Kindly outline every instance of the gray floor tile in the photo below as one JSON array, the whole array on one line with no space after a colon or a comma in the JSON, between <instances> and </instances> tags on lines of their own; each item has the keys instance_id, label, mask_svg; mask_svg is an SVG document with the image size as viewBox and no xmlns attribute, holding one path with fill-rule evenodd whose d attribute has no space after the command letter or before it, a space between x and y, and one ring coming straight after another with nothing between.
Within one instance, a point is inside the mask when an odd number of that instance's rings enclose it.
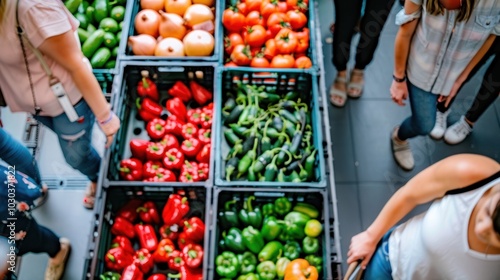
<instances>
[{"instance_id":1,"label":"gray floor tile","mask_svg":"<svg viewBox=\"0 0 500 280\"><path fill-rule=\"evenodd\" d=\"M351 106L348 103L345 108L334 108L331 104L330 106L331 110L329 110L331 129L332 148L333 150L335 178L336 182L355 182L357 177L356 174L356 167L354 153L354 143L352 135L350 118L349 117L349 112Z\"/></svg>"}]
</instances>

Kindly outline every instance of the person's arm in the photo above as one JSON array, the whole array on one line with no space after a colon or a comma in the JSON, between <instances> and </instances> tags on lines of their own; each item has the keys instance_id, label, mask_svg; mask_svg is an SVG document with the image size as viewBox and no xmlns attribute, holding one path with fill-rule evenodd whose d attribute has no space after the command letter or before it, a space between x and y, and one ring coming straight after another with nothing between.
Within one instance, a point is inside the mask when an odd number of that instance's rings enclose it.
<instances>
[{"instance_id":1,"label":"person's arm","mask_svg":"<svg viewBox=\"0 0 500 280\"><path fill-rule=\"evenodd\" d=\"M413 209L418 205L423 204L444 196L447 191L465 187L471 184L488 177L500 170L500 164L493 160L485 156L469 154L462 154L448 157L432 165L421 172L414 177L394 194L385 205L373 223L363 232L353 237L349 249L347 262L350 263L362 259L362 268L366 267L374 252L378 242L389 229L395 225Z\"/></svg>"}]
</instances>

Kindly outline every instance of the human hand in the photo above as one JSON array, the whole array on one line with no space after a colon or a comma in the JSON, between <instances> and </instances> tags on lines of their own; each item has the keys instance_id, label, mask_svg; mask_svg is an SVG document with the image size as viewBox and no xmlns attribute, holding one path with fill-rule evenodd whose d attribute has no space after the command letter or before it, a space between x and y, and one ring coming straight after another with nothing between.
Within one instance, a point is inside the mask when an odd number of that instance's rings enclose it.
<instances>
[{"instance_id":1,"label":"human hand","mask_svg":"<svg viewBox=\"0 0 500 280\"><path fill-rule=\"evenodd\" d=\"M347 263L349 264L357 261L362 259L361 266L364 270L371 259L376 248L378 241L373 238L367 231L365 231L358 234L351 239L351 243L349 247Z\"/></svg>"},{"instance_id":2,"label":"human hand","mask_svg":"<svg viewBox=\"0 0 500 280\"><path fill-rule=\"evenodd\" d=\"M407 99L408 95L408 90L407 83L405 82L399 82L393 81L391 85L390 91L392 100L397 104L401 106L403 106L406 104L402 101Z\"/></svg>"},{"instance_id":3,"label":"human hand","mask_svg":"<svg viewBox=\"0 0 500 280\"><path fill-rule=\"evenodd\" d=\"M450 92L448 96L439 95L438 102L445 102L445 108L449 108L448 107L450 103L454 98L457 94L463 83L464 80L466 80L459 77L454 83Z\"/></svg>"},{"instance_id":4,"label":"human hand","mask_svg":"<svg viewBox=\"0 0 500 280\"><path fill-rule=\"evenodd\" d=\"M113 140L114 135L116 134L120 127L120 121L113 111L110 111L110 115L109 115L108 119L107 119L103 121L98 121L99 126L100 128L106 136L107 137L106 144L106 148L109 148Z\"/></svg>"}]
</instances>

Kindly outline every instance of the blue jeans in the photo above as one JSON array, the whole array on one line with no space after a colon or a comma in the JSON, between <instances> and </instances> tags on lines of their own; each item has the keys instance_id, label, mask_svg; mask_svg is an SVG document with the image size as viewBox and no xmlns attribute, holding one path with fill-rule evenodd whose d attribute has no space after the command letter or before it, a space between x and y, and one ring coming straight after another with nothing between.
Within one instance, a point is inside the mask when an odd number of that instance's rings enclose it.
<instances>
[{"instance_id":1,"label":"blue jeans","mask_svg":"<svg viewBox=\"0 0 500 280\"><path fill-rule=\"evenodd\" d=\"M35 117L37 120L56 133L63 153L67 163L72 167L78 170L89 178L93 182L97 181L100 162L100 157L96 151L92 146L91 142L92 138L92 130L95 118L87 103L83 99L74 106L74 107L79 116L84 118L82 121L70 122L65 113L59 115L54 117L40 116Z\"/></svg>"},{"instance_id":2,"label":"blue jeans","mask_svg":"<svg viewBox=\"0 0 500 280\"><path fill-rule=\"evenodd\" d=\"M438 95L423 90L415 86L409 81L407 82L412 115L403 121L399 128L398 137L401 140L406 140L413 137L421 135L428 135L432 130L435 124L436 119L437 103Z\"/></svg>"},{"instance_id":3,"label":"blue jeans","mask_svg":"<svg viewBox=\"0 0 500 280\"><path fill-rule=\"evenodd\" d=\"M41 185L41 179L37 163L33 159L32 155L28 149L21 143L15 139L8 133L4 129L0 128L0 158L10 165L15 166L16 169L24 173L30 177L34 179L37 184Z\"/></svg>"},{"instance_id":4,"label":"blue jeans","mask_svg":"<svg viewBox=\"0 0 500 280\"><path fill-rule=\"evenodd\" d=\"M392 270L389 259L389 238L394 228L392 228L384 235L382 239L379 243L376 250L366 268L364 275L365 280L392 280Z\"/></svg>"}]
</instances>

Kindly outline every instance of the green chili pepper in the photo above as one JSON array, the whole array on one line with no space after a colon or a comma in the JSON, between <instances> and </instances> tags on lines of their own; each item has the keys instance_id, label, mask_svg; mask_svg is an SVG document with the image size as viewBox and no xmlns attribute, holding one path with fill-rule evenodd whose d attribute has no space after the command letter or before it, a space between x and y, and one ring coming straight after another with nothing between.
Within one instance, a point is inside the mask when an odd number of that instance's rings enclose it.
<instances>
[{"instance_id":1,"label":"green chili pepper","mask_svg":"<svg viewBox=\"0 0 500 280\"><path fill-rule=\"evenodd\" d=\"M272 121L272 126L278 131L282 131L284 126L283 124L283 120L278 116L275 116Z\"/></svg>"},{"instance_id":2,"label":"green chili pepper","mask_svg":"<svg viewBox=\"0 0 500 280\"><path fill-rule=\"evenodd\" d=\"M249 129L246 127L242 126L233 123L229 125L229 126L234 133L239 137L246 137L245 134L245 132Z\"/></svg>"},{"instance_id":3,"label":"green chili pepper","mask_svg":"<svg viewBox=\"0 0 500 280\"><path fill-rule=\"evenodd\" d=\"M286 176L284 171L286 170L284 168L280 168L282 169L279 169L276 180L278 182L286 182Z\"/></svg>"},{"instance_id":4,"label":"green chili pepper","mask_svg":"<svg viewBox=\"0 0 500 280\"><path fill-rule=\"evenodd\" d=\"M286 138L287 139L285 135L287 134L283 133L278 137L278 140L277 138L272 146L272 149L279 148L281 148L285 142Z\"/></svg>"},{"instance_id":5,"label":"green chili pepper","mask_svg":"<svg viewBox=\"0 0 500 280\"><path fill-rule=\"evenodd\" d=\"M219 212L219 225L220 225L222 229L228 229L232 227L236 227L237 228L239 227L239 223L236 206L236 200L230 200L225 203L223 211Z\"/></svg>"},{"instance_id":6,"label":"green chili pepper","mask_svg":"<svg viewBox=\"0 0 500 280\"><path fill-rule=\"evenodd\" d=\"M281 99L279 95L265 92L262 92L258 94L259 100L259 102L262 102L266 104L272 103L276 103L277 102Z\"/></svg>"},{"instance_id":7,"label":"green chili pepper","mask_svg":"<svg viewBox=\"0 0 500 280\"><path fill-rule=\"evenodd\" d=\"M250 110L252 106L250 105L244 108L239 117L237 123L239 124L246 123L247 121L248 115L249 117Z\"/></svg>"},{"instance_id":8,"label":"green chili pepper","mask_svg":"<svg viewBox=\"0 0 500 280\"><path fill-rule=\"evenodd\" d=\"M224 112L229 112L230 115L230 113L237 105L235 98L231 97L230 97L225 101L224 106L221 110Z\"/></svg>"},{"instance_id":9,"label":"green chili pepper","mask_svg":"<svg viewBox=\"0 0 500 280\"><path fill-rule=\"evenodd\" d=\"M301 182L301 180L298 173L295 171L294 171L290 174L289 179L289 181L292 182Z\"/></svg>"},{"instance_id":10,"label":"green chili pepper","mask_svg":"<svg viewBox=\"0 0 500 280\"><path fill-rule=\"evenodd\" d=\"M285 162L285 157L287 154L288 150L290 146L290 143L288 142L286 143L285 143L278 154L276 162L276 164L280 166L284 164Z\"/></svg>"},{"instance_id":11,"label":"green chili pepper","mask_svg":"<svg viewBox=\"0 0 500 280\"><path fill-rule=\"evenodd\" d=\"M271 150L269 150L264 152L257 158L254 168L254 171L258 172L262 171L265 167L265 166L269 164L273 158L274 154L275 153Z\"/></svg>"},{"instance_id":12,"label":"green chili pepper","mask_svg":"<svg viewBox=\"0 0 500 280\"><path fill-rule=\"evenodd\" d=\"M250 181L257 181L258 179L254 167L255 169L255 162L256 164L255 160L249 168L248 167L247 174L247 180Z\"/></svg>"},{"instance_id":13,"label":"green chili pepper","mask_svg":"<svg viewBox=\"0 0 500 280\"><path fill-rule=\"evenodd\" d=\"M284 117L287 120L293 124L299 123L299 122L292 113L291 114L288 110L282 109L279 111L280 116Z\"/></svg>"},{"instance_id":14,"label":"green chili pepper","mask_svg":"<svg viewBox=\"0 0 500 280\"><path fill-rule=\"evenodd\" d=\"M243 209L241 209L238 216L240 221L242 222L244 226L252 226L255 228L261 228L262 222L262 215L260 209L257 207L254 208L252 205L252 201L255 200L255 196L251 196L249 197L248 197L244 205Z\"/></svg>"},{"instance_id":15,"label":"green chili pepper","mask_svg":"<svg viewBox=\"0 0 500 280\"><path fill-rule=\"evenodd\" d=\"M286 93L283 99L288 100L297 100L299 96L299 93L296 91L290 91Z\"/></svg>"},{"instance_id":16,"label":"green chili pepper","mask_svg":"<svg viewBox=\"0 0 500 280\"><path fill-rule=\"evenodd\" d=\"M257 257L251 252L247 251L242 254L238 254L238 258L241 268L240 273L242 274L246 274L254 272L256 268L257 264Z\"/></svg>"},{"instance_id":17,"label":"green chili pepper","mask_svg":"<svg viewBox=\"0 0 500 280\"><path fill-rule=\"evenodd\" d=\"M250 273L245 275L241 275L236 279L239 280L260 280L258 275L257 275L253 273Z\"/></svg>"},{"instance_id":18,"label":"green chili pepper","mask_svg":"<svg viewBox=\"0 0 500 280\"><path fill-rule=\"evenodd\" d=\"M292 211L285 216L284 221L286 222L287 226L287 231L289 235L293 238L301 240L305 237L304 229L306 224L310 219L310 217L306 215L299 212Z\"/></svg>"},{"instance_id":19,"label":"green chili pepper","mask_svg":"<svg viewBox=\"0 0 500 280\"><path fill-rule=\"evenodd\" d=\"M245 245L244 245L242 233L238 228L232 227L225 235L223 234L225 245L228 249L233 251L236 252L244 252L246 249Z\"/></svg>"},{"instance_id":20,"label":"green chili pepper","mask_svg":"<svg viewBox=\"0 0 500 280\"><path fill-rule=\"evenodd\" d=\"M299 164L300 171L299 173L299 177L302 182L304 182L308 180L309 176L308 172L302 167L303 166Z\"/></svg>"},{"instance_id":21,"label":"green chili pepper","mask_svg":"<svg viewBox=\"0 0 500 280\"><path fill-rule=\"evenodd\" d=\"M319 242L317 238L307 236L303 239L302 246L303 252L306 254L314 254L318 252L319 250Z\"/></svg>"},{"instance_id":22,"label":"green chili pepper","mask_svg":"<svg viewBox=\"0 0 500 280\"><path fill-rule=\"evenodd\" d=\"M285 126L285 131L287 135L288 135L290 139L294 137L296 131L296 127L295 124L289 121L285 120L284 124Z\"/></svg>"},{"instance_id":23,"label":"green chili pepper","mask_svg":"<svg viewBox=\"0 0 500 280\"><path fill-rule=\"evenodd\" d=\"M251 164L255 161L256 157L256 150L258 142L257 138L254 141L254 145L253 149L249 150L238 163L238 173L237 177L239 177L247 172L247 171Z\"/></svg>"},{"instance_id":24,"label":"green chili pepper","mask_svg":"<svg viewBox=\"0 0 500 280\"><path fill-rule=\"evenodd\" d=\"M237 157L242 154L243 148L242 141L240 140L238 140L230 150L226 158L226 160L231 159L229 158Z\"/></svg>"},{"instance_id":25,"label":"green chili pepper","mask_svg":"<svg viewBox=\"0 0 500 280\"><path fill-rule=\"evenodd\" d=\"M224 134L225 138L229 145L235 145L238 141L241 142L243 141L236 135L232 129L224 129Z\"/></svg>"},{"instance_id":26,"label":"green chili pepper","mask_svg":"<svg viewBox=\"0 0 500 280\"><path fill-rule=\"evenodd\" d=\"M306 159L304 166L304 168L309 175L309 179L312 179L315 173L314 174L314 170L316 159L316 155L315 155L317 151L315 148L311 153Z\"/></svg>"},{"instance_id":27,"label":"green chili pepper","mask_svg":"<svg viewBox=\"0 0 500 280\"><path fill-rule=\"evenodd\" d=\"M268 216L265 220L263 226L261 230L261 232L265 240L268 241L275 240L279 235L282 229L282 227L274 216Z\"/></svg>"},{"instance_id":28,"label":"green chili pepper","mask_svg":"<svg viewBox=\"0 0 500 280\"><path fill-rule=\"evenodd\" d=\"M303 139L303 133L302 129L296 129L291 142L289 152L293 155L295 155L298 151L301 143Z\"/></svg>"},{"instance_id":29,"label":"green chili pepper","mask_svg":"<svg viewBox=\"0 0 500 280\"><path fill-rule=\"evenodd\" d=\"M313 205L308 203L300 202L299 202L293 207L293 211L298 212L299 212L306 215L311 218L315 219L319 217L319 212L317 208Z\"/></svg>"},{"instance_id":30,"label":"green chili pepper","mask_svg":"<svg viewBox=\"0 0 500 280\"><path fill-rule=\"evenodd\" d=\"M283 216L290 212L292 208L292 205L290 201L285 197L280 197L282 198L277 198L274 202L274 210L278 215Z\"/></svg>"},{"instance_id":31,"label":"green chili pepper","mask_svg":"<svg viewBox=\"0 0 500 280\"><path fill-rule=\"evenodd\" d=\"M248 226L242 231L243 243L250 251L256 254L260 252L264 246L264 240L262 235L259 230L251 226Z\"/></svg>"},{"instance_id":32,"label":"green chili pepper","mask_svg":"<svg viewBox=\"0 0 500 280\"><path fill-rule=\"evenodd\" d=\"M277 275L279 279L283 279L284 277L286 268L290 262L290 260L289 259L285 257L280 257L276 263L276 267Z\"/></svg>"},{"instance_id":33,"label":"green chili pepper","mask_svg":"<svg viewBox=\"0 0 500 280\"><path fill-rule=\"evenodd\" d=\"M224 123L226 125L230 125L228 124L234 123L238 120L245 108L245 106L243 105L236 105L231 111L231 112L228 117L225 118Z\"/></svg>"},{"instance_id":34,"label":"green chili pepper","mask_svg":"<svg viewBox=\"0 0 500 280\"><path fill-rule=\"evenodd\" d=\"M273 280L276 276L276 268L275 264L271 261L263 261L265 262L261 262L257 267L257 270L259 277L260 280Z\"/></svg>"},{"instance_id":35,"label":"green chili pepper","mask_svg":"<svg viewBox=\"0 0 500 280\"><path fill-rule=\"evenodd\" d=\"M266 136L267 134L271 139L275 139L279 137L280 136L280 132L277 129L273 128L268 128L266 132Z\"/></svg>"},{"instance_id":36,"label":"green chili pepper","mask_svg":"<svg viewBox=\"0 0 500 280\"><path fill-rule=\"evenodd\" d=\"M247 137L243 143L242 155L243 154L245 154L253 148L256 150L255 147L257 146L258 142L257 138L257 133L255 129L252 129L249 135L244 137ZM254 142L257 140L257 143Z\"/></svg>"},{"instance_id":37,"label":"green chili pepper","mask_svg":"<svg viewBox=\"0 0 500 280\"><path fill-rule=\"evenodd\" d=\"M229 279L235 278L240 270L240 267L237 256L232 252L228 251L226 251L216 257L216 271L219 276L224 277L231 278Z\"/></svg>"},{"instance_id":38,"label":"green chili pepper","mask_svg":"<svg viewBox=\"0 0 500 280\"><path fill-rule=\"evenodd\" d=\"M266 203L261 207L262 209L262 213L264 217L273 216L274 214L274 204L272 203Z\"/></svg>"},{"instance_id":39,"label":"green chili pepper","mask_svg":"<svg viewBox=\"0 0 500 280\"><path fill-rule=\"evenodd\" d=\"M276 164L276 160L278 156L274 156L271 162L266 166L264 176L265 177L265 181L274 181L275 178L278 170L278 168Z\"/></svg>"},{"instance_id":40,"label":"green chili pepper","mask_svg":"<svg viewBox=\"0 0 500 280\"><path fill-rule=\"evenodd\" d=\"M296 241L289 241L285 244L284 249L284 256L289 259L292 260L293 260L299 257L301 252L301 248L299 243Z\"/></svg>"},{"instance_id":41,"label":"green chili pepper","mask_svg":"<svg viewBox=\"0 0 500 280\"><path fill-rule=\"evenodd\" d=\"M309 262L309 264L312 266L316 267L317 270L319 275L321 275L322 270L323 266L323 258L318 256L313 255L309 255L304 258Z\"/></svg>"},{"instance_id":42,"label":"green chili pepper","mask_svg":"<svg viewBox=\"0 0 500 280\"><path fill-rule=\"evenodd\" d=\"M227 161L225 168L226 180L226 181L230 181L231 176L237 168L239 164L239 158L235 157L232 158Z\"/></svg>"},{"instance_id":43,"label":"green chili pepper","mask_svg":"<svg viewBox=\"0 0 500 280\"><path fill-rule=\"evenodd\" d=\"M259 262L268 261L276 262L278 258L282 254L284 249L282 244L280 242L276 241L270 241L270 242L266 244L260 252L259 251L258 258Z\"/></svg>"},{"instance_id":44,"label":"green chili pepper","mask_svg":"<svg viewBox=\"0 0 500 280\"><path fill-rule=\"evenodd\" d=\"M269 137L265 136L263 136L261 140L261 151L264 152L265 152L272 149L271 139Z\"/></svg>"}]
</instances>

